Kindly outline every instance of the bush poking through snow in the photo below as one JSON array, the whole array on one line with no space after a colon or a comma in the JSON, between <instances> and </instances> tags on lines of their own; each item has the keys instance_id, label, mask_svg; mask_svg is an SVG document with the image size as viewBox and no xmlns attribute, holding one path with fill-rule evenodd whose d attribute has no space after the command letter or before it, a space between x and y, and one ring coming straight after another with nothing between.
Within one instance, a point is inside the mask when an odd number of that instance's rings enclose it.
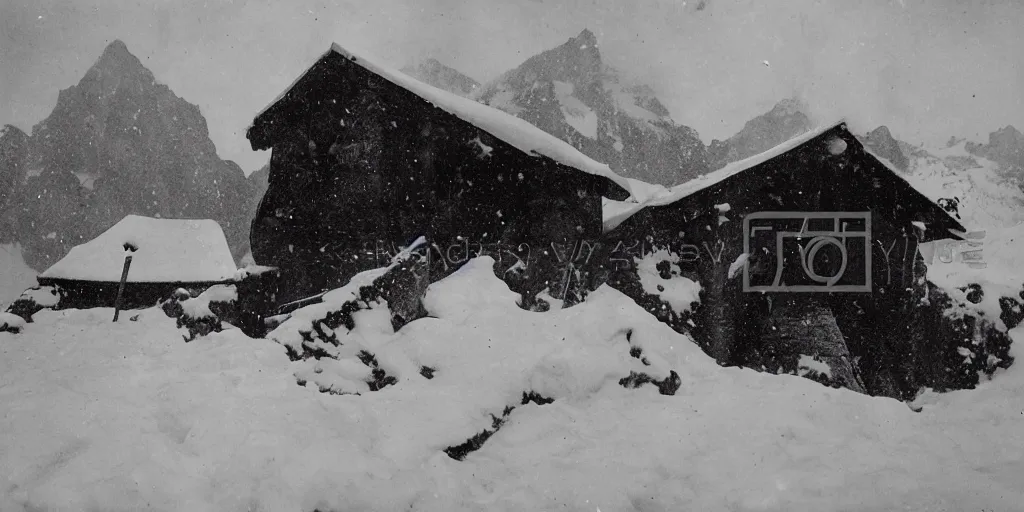
<instances>
[{"instance_id":1,"label":"bush poking through snow","mask_svg":"<svg viewBox=\"0 0 1024 512\"><path fill-rule=\"evenodd\" d=\"M545 397L533 391L524 392L522 398L521 405L526 405L531 402L537 405L546 405L554 402L554 398Z\"/></svg>"},{"instance_id":2,"label":"bush poking through snow","mask_svg":"<svg viewBox=\"0 0 1024 512\"><path fill-rule=\"evenodd\" d=\"M377 391L389 385L397 384L397 379L393 376L387 375L385 371L380 368L379 364L374 355L362 349L357 355L360 361L371 369L372 380L366 381L371 391Z\"/></svg>"},{"instance_id":3,"label":"bush poking through snow","mask_svg":"<svg viewBox=\"0 0 1024 512\"><path fill-rule=\"evenodd\" d=\"M53 309L58 308L61 298L61 293L58 287L52 286L36 286L27 290L17 299L8 306L6 312L19 317L27 323L31 323L33 314L44 309Z\"/></svg>"},{"instance_id":4,"label":"bush poking through snow","mask_svg":"<svg viewBox=\"0 0 1024 512\"><path fill-rule=\"evenodd\" d=\"M666 250L662 249L631 262L629 268L616 270L608 278L607 284L634 300L641 307L677 332L688 335L694 325L693 318L700 305L701 286L694 273L683 271L679 264L679 256Z\"/></svg>"},{"instance_id":5,"label":"bush poking through snow","mask_svg":"<svg viewBox=\"0 0 1024 512\"><path fill-rule=\"evenodd\" d=\"M658 389L660 394L670 396L674 395L681 386L681 378L673 369L668 376L660 381L655 379L646 373L631 371L629 376L619 380L619 384L628 389L635 389L645 384L654 384Z\"/></svg>"},{"instance_id":6,"label":"bush poking through snow","mask_svg":"<svg viewBox=\"0 0 1024 512\"><path fill-rule=\"evenodd\" d=\"M506 406L503 411L501 417L491 415L492 420L491 429L485 429L458 445L448 447L443 451L451 458L458 461L463 461L468 454L481 448L486 441L493 435L504 425L515 406ZM532 402L539 406L550 404L554 402L553 398L545 397L531 390L523 393L520 405L526 405Z\"/></svg>"},{"instance_id":7,"label":"bush poking through snow","mask_svg":"<svg viewBox=\"0 0 1024 512\"><path fill-rule=\"evenodd\" d=\"M463 461L468 454L481 448L485 442L503 426L508 416L514 408L509 406L505 408L500 418L492 414L492 424L491 429L485 429L458 445L452 446L444 449L445 453L454 460Z\"/></svg>"},{"instance_id":8,"label":"bush poking through snow","mask_svg":"<svg viewBox=\"0 0 1024 512\"><path fill-rule=\"evenodd\" d=\"M363 348L352 334L357 328L357 317L370 311L382 312L390 317L390 328L397 330L409 322L425 315L421 299L429 283L426 263L413 258L398 259L391 267L364 272L354 277L348 285L325 294L320 302L297 310L267 336L285 347L288 357L298 366L294 376L304 385L312 381L322 393L358 395L362 392L377 391L397 383L398 379L381 367L373 353ZM426 379L433 378L434 368L422 367L419 372Z\"/></svg>"},{"instance_id":9,"label":"bush poking through snow","mask_svg":"<svg viewBox=\"0 0 1024 512\"><path fill-rule=\"evenodd\" d=\"M20 333L26 324L25 320L15 314L9 313L0 313L0 332Z\"/></svg>"},{"instance_id":10,"label":"bush poking through snow","mask_svg":"<svg viewBox=\"0 0 1024 512\"><path fill-rule=\"evenodd\" d=\"M188 290L180 288L173 293L172 297L163 302L160 306L166 315L176 319L178 327L185 341L190 342L199 337L224 330L224 322L230 323L238 316L236 307L237 293L235 285L214 285L193 298Z\"/></svg>"},{"instance_id":11,"label":"bush poking through snow","mask_svg":"<svg viewBox=\"0 0 1024 512\"><path fill-rule=\"evenodd\" d=\"M426 263L409 258L397 262L390 267L372 270L358 274L346 286L331 291L324 295L321 302L297 310L267 336L284 346L290 359L294 361L325 357L337 358L337 349L342 346L339 336L355 329L356 325L352 315L360 311L384 307L390 310L392 327L396 330L405 324L425 315L421 300L429 283Z\"/></svg>"},{"instance_id":12,"label":"bush poking through snow","mask_svg":"<svg viewBox=\"0 0 1024 512\"><path fill-rule=\"evenodd\" d=\"M958 389L973 389L983 379L989 378L999 369L1009 368L1015 359L1010 355L1011 339L1006 331L1018 326L1024 318L1024 292L1018 292L1019 299L1007 293L986 292L981 284L973 283L967 286L946 290L929 283L927 302L916 311L913 331L917 348L915 356L919 367L915 381L916 387L926 387L939 391Z\"/></svg>"}]
</instances>

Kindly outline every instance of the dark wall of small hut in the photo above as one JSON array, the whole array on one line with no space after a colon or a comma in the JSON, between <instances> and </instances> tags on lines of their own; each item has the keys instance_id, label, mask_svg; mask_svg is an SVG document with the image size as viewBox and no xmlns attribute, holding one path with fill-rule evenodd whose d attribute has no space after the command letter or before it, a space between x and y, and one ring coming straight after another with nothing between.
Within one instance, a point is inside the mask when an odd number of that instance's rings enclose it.
<instances>
[{"instance_id":1,"label":"dark wall of small hut","mask_svg":"<svg viewBox=\"0 0 1024 512\"><path fill-rule=\"evenodd\" d=\"M115 306L119 283L113 282L78 281L59 279L47 279L43 278L38 280L41 286L57 286L60 290L59 309L84 309ZM176 289L183 288L197 292L219 283L211 282L189 283L129 283L125 285L122 301L122 310L151 308L171 296Z\"/></svg>"},{"instance_id":2,"label":"dark wall of small hut","mask_svg":"<svg viewBox=\"0 0 1024 512\"><path fill-rule=\"evenodd\" d=\"M610 261L622 263L612 270L608 283L632 297L658 304L639 287L631 261L665 247L679 258L678 266L683 275L701 282L701 301L692 318L693 325L675 322L677 330L688 331L719 363L756 366L766 359L764 342L772 332L771 303L802 297L828 304L853 356L874 372L864 377L875 390L905 388L911 384L890 382L907 373L899 367L907 361L909 314L922 295L925 268L917 251L919 233L911 221L927 221L937 229L954 226L937 214L938 208L912 195L908 186L871 158L844 129L822 137L670 205L645 208L611 232L605 244L613 247ZM743 218L755 212L809 212L871 212L871 293L843 293L743 292L743 269L729 277L730 267L745 252ZM751 251L749 263L752 272L774 273L778 255L772 252L761 254ZM858 243L851 239L847 273L865 268L863 237ZM848 144L845 151L835 156L828 150L838 137ZM783 254L788 261L800 254ZM802 273L798 265L786 267Z\"/></svg>"},{"instance_id":3,"label":"dark wall of small hut","mask_svg":"<svg viewBox=\"0 0 1024 512\"><path fill-rule=\"evenodd\" d=\"M452 245L466 245L478 251L485 246L517 247L522 244L569 243L580 237L599 238L601 231L601 197L607 181L560 165L547 158L527 155L337 54L328 54L293 91L267 114L275 119L263 125L273 146L269 184L251 228L252 253L257 263L280 267L285 283L277 299L279 303L338 287L359 271L382 266L400 248L422 235L436 245L435 258L448 259Z\"/></svg>"}]
</instances>

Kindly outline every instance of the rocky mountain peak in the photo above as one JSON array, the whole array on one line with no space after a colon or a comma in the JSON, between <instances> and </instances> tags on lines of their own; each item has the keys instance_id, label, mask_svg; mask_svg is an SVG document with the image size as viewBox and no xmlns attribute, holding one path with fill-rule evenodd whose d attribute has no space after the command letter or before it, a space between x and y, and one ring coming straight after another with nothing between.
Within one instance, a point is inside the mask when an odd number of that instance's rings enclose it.
<instances>
[{"instance_id":1,"label":"rocky mountain peak","mask_svg":"<svg viewBox=\"0 0 1024 512\"><path fill-rule=\"evenodd\" d=\"M598 48L596 36L589 29L584 29L581 33L559 46L541 53L528 59L520 68L541 76L549 76L556 80L573 84L577 87L582 87L600 79L603 69L601 54Z\"/></svg>"},{"instance_id":2,"label":"rocky mountain peak","mask_svg":"<svg viewBox=\"0 0 1024 512\"><path fill-rule=\"evenodd\" d=\"M479 82L453 68L446 65L434 58L428 58L414 65L403 67L402 72L424 83L461 96L471 96L480 86Z\"/></svg>"},{"instance_id":3,"label":"rocky mountain peak","mask_svg":"<svg viewBox=\"0 0 1024 512\"><path fill-rule=\"evenodd\" d=\"M981 144L969 142L965 145L966 150L973 154L996 162L1006 168L1019 171L1024 171L1024 135L1012 125L1009 125L989 134L988 144Z\"/></svg>"},{"instance_id":4,"label":"rocky mountain peak","mask_svg":"<svg viewBox=\"0 0 1024 512\"><path fill-rule=\"evenodd\" d=\"M806 110L804 103L800 100L795 98L785 98L777 103L766 115L772 117L785 117L798 115L802 116L802 110Z\"/></svg>"},{"instance_id":5,"label":"rocky mountain peak","mask_svg":"<svg viewBox=\"0 0 1024 512\"><path fill-rule=\"evenodd\" d=\"M738 161L763 152L814 128L810 119L803 113L804 107L800 100L789 98L780 101L770 110L746 122L742 130L725 141L714 140L708 150L708 158L712 169L718 169L732 162Z\"/></svg>"},{"instance_id":6,"label":"rocky mountain peak","mask_svg":"<svg viewBox=\"0 0 1024 512\"><path fill-rule=\"evenodd\" d=\"M871 139L878 140L888 140L890 139L895 140L892 135L889 129L885 125L881 125L867 134L867 137L870 141Z\"/></svg>"},{"instance_id":7,"label":"rocky mountain peak","mask_svg":"<svg viewBox=\"0 0 1024 512\"><path fill-rule=\"evenodd\" d=\"M867 148L880 157L886 159L898 169L902 171L907 171L909 166L909 159L902 149L900 143L895 138L887 127L882 125L868 133L861 141Z\"/></svg>"},{"instance_id":8,"label":"rocky mountain peak","mask_svg":"<svg viewBox=\"0 0 1024 512\"><path fill-rule=\"evenodd\" d=\"M604 162L625 176L663 185L675 185L707 171L706 151L695 130L676 124L650 87L624 81L613 68L604 64L593 32L586 29L562 44L533 56L480 89L475 99L525 120L571 145L597 161Z\"/></svg>"},{"instance_id":9,"label":"rocky mountain peak","mask_svg":"<svg viewBox=\"0 0 1024 512\"><path fill-rule=\"evenodd\" d=\"M584 46L589 47L597 47L597 39L594 33L585 27L575 38L570 39L570 43L574 42L580 46L582 50Z\"/></svg>"},{"instance_id":10,"label":"rocky mountain peak","mask_svg":"<svg viewBox=\"0 0 1024 512\"><path fill-rule=\"evenodd\" d=\"M233 250L241 247L247 237L244 197L250 189L239 166L220 159L209 136L206 121L198 107L175 95L167 86L157 83L153 74L132 54L121 40L111 42L77 84L61 91L51 115L34 127L27 151L32 170L8 210L15 237L24 245L26 263L41 271L65 254L70 248L97 235L128 214L170 218L209 218L219 222Z\"/></svg>"},{"instance_id":11,"label":"rocky mountain peak","mask_svg":"<svg viewBox=\"0 0 1024 512\"><path fill-rule=\"evenodd\" d=\"M105 86L101 88L109 91L115 89L122 83L130 82L140 87L155 85L155 79L153 75L134 54L130 52L123 41L116 39L107 45L101 55L84 76L82 82Z\"/></svg>"}]
</instances>

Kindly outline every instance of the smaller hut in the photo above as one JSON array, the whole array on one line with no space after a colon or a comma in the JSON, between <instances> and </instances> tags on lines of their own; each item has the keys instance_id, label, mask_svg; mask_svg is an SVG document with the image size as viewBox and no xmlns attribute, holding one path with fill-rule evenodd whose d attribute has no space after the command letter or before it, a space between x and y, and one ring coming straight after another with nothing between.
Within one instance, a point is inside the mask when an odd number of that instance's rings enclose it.
<instances>
[{"instance_id":1,"label":"smaller hut","mask_svg":"<svg viewBox=\"0 0 1024 512\"><path fill-rule=\"evenodd\" d=\"M59 288L61 308L114 307L128 246L134 249L122 300L124 309L148 307L169 296L178 288L199 289L222 283L233 282L237 270L221 227L214 220L163 219L129 215L93 240L75 247L64 257L37 277L39 285Z\"/></svg>"},{"instance_id":2,"label":"smaller hut","mask_svg":"<svg viewBox=\"0 0 1024 512\"><path fill-rule=\"evenodd\" d=\"M678 330L692 334L697 342L722 364L777 371L814 372L849 388L890 396L911 396L923 382L905 362L925 350L911 346L912 324L927 293L926 268L917 246L934 240L959 239L964 229L945 209L912 187L890 163L868 151L841 121L804 134L773 149L678 186L641 204L609 203L605 214L606 244L612 249L604 259L613 267L609 284L629 295Z\"/></svg>"}]
</instances>

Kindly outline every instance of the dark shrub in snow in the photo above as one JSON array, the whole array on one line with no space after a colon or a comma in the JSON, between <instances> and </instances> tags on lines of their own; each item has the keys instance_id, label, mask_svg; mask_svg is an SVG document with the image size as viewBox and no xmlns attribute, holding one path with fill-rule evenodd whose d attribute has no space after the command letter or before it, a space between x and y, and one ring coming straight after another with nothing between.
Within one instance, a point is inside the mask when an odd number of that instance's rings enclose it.
<instances>
[{"instance_id":1,"label":"dark shrub in snow","mask_svg":"<svg viewBox=\"0 0 1024 512\"><path fill-rule=\"evenodd\" d=\"M62 297L60 289L54 286L37 286L27 290L17 299L8 306L6 312L22 318L25 322L32 323L32 315L43 309L59 309L60 302Z\"/></svg>"},{"instance_id":2,"label":"dark shrub in snow","mask_svg":"<svg viewBox=\"0 0 1024 512\"><path fill-rule=\"evenodd\" d=\"M284 345L290 359L297 362L311 361L313 365L296 372L297 381L303 382L314 381L321 391L336 394L357 394L361 391L377 391L396 383L397 379L380 366L374 354L342 340L346 334L356 328L356 313L361 311L386 309L393 329L397 330L406 324L425 315L422 299L430 282L428 262L422 259L410 257L406 254L389 267L359 274L347 285L323 295L321 301L296 310L267 337ZM340 361L340 366L327 364L333 370L325 372L321 359ZM435 369L424 367L419 371L425 379L432 379ZM357 371L350 364L353 360L360 362L365 371Z\"/></svg>"},{"instance_id":3,"label":"dark shrub in snow","mask_svg":"<svg viewBox=\"0 0 1024 512\"><path fill-rule=\"evenodd\" d=\"M238 316L237 299L237 290L235 285L215 285L192 298L192 293L185 289L177 289L171 297L162 303L160 307L169 317L176 318L178 328L182 330L182 335L186 342L192 341L198 337L223 330L225 322L230 323Z\"/></svg>"},{"instance_id":4,"label":"dark shrub in snow","mask_svg":"<svg viewBox=\"0 0 1024 512\"><path fill-rule=\"evenodd\" d=\"M972 389L983 379L990 378L999 368L1008 368L1014 360L1009 352L1012 341L1006 331L1020 324L1022 317L1023 292L1018 292L1017 297L1007 294L997 298L994 291L986 292L980 284L975 283L955 290L946 290L933 285L929 286L927 299L916 311L911 331L914 350L911 354L913 373L905 378L912 384L907 393L915 393L922 387L943 391L955 389Z\"/></svg>"},{"instance_id":5,"label":"dark shrub in snow","mask_svg":"<svg viewBox=\"0 0 1024 512\"><path fill-rule=\"evenodd\" d=\"M26 322L20 317L10 313L0 313L0 332L20 333L24 327Z\"/></svg>"}]
</instances>

